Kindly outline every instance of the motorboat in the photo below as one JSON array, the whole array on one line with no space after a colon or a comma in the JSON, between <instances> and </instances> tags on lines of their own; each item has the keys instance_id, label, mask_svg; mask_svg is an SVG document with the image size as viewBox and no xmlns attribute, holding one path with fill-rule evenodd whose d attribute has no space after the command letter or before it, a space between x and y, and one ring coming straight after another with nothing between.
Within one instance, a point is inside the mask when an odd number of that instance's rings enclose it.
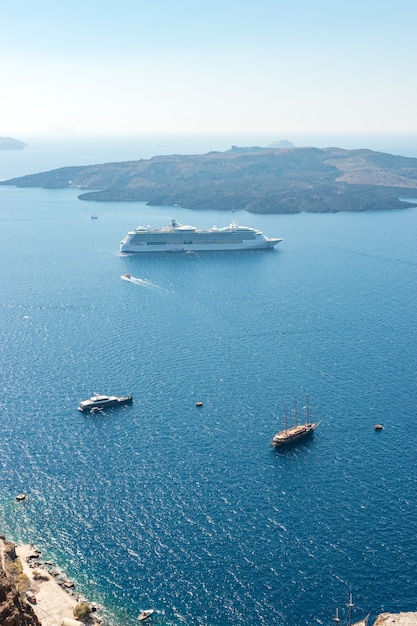
<instances>
[{"instance_id":1,"label":"motorboat","mask_svg":"<svg viewBox=\"0 0 417 626\"><path fill-rule=\"evenodd\" d=\"M132 396L113 396L103 395L95 393L90 399L82 401L78 406L78 410L82 412L92 412L97 410L102 409L118 406L126 404L131 404L133 399Z\"/></svg>"}]
</instances>

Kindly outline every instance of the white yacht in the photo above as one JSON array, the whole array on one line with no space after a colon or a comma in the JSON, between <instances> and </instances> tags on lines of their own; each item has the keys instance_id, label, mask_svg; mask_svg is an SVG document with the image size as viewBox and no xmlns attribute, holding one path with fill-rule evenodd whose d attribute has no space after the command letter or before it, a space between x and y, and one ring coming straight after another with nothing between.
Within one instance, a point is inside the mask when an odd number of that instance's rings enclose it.
<instances>
[{"instance_id":1,"label":"white yacht","mask_svg":"<svg viewBox=\"0 0 417 626\"><path fill-rule=\"evenodd\" d=\"M90 399L82 401L78 406L78 410L82 412L93 412L95 411L126 404L132 404L132 396L120 396L122 397L103 395L95 393Z\"/></svg>"},{"instance_id":2,"label":"white yacht","mask_svg":"<svg viewBox=\"0 0 417 626\"><path fill-rule=\"evenodd\" d=\"M121 242L120 247L120 252L181 252L204 251L237 250L266 249L275 247L282 239L266 237L262 232L256 229L244 226L239 226L234 221L228 226L221 228L213 227L209 229L198 229L194 226L182 225L173 218L168 226L158 229L140 226L129 232Z\"/></svg>"}]
</instances>

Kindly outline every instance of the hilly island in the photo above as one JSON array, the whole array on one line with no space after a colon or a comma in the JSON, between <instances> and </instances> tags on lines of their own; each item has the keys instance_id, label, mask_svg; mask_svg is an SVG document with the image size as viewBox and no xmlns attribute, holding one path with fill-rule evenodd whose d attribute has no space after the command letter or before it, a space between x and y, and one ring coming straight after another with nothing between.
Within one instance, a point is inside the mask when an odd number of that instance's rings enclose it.
<instances>
[{"instance_id":1,"label":"hilly island","mask_svg":"<svg viewBox=\"0 0 417 626\"><path fill-rule=\"evenodd\" d=\"M72 187L81 188L80 200L123 202L141 201L153 205L179 206L197 210L244 210L251 213L277 214L284 213L388 210L417 206L417 159L363 149L350 150L334 147L325 148L305 147L266 148L256 147L241 148L234 146L226 152L211 152L201 155L180 155L158 156L144 160L67 167L3 181L0 184L21 187L63 188Z\"/></svg>"}]
</instances>

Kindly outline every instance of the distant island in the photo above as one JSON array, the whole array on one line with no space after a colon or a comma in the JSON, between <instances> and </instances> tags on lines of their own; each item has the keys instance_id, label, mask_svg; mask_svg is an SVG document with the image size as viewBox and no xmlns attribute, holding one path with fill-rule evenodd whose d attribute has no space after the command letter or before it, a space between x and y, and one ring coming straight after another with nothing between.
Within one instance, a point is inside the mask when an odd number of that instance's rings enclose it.
<instances>
[{"instance_id":1,"label":"distant island","mask_svg":"<svg viewBox=\"0 0 417 626\"><path fill-rule=\"evenodd\" d=\"M22 150L28 145L23 142L19 140L10 137L6 137L0 136L0 150Z\"/></svg>"},{"instance_id":2,"label":"distant island","mask_svg":"<svg viewBox=\"0 0 417 626\"><path fill-rule=\"evenodd\" d=\"M109 163L98 165L66 167L47 172L11 179L0 184L22 187L64 188L76 187L83 191L78 199L108 202L144 201L151 205L179 206L196 210L245 211L258 214L282 214L287 213L386 210L398 209L417 205L417 159L362 149L350 150L334 147L322 149L311 147L296 148L291 146L279 147L273 145L268 147L234 147L224 152L211 152L201 155L180 155L158 156L145 160ZM410 202L406 204L401 200L409 198Z\"/></svg>"}]
</instances>

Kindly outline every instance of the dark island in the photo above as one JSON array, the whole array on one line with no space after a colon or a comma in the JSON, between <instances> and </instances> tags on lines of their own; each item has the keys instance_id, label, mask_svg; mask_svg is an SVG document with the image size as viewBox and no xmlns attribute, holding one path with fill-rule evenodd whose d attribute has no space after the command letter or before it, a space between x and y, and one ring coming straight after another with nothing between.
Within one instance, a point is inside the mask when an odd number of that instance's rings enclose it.
<instances>
[{"instance_id":1,"label":"dark island","mask_svg":"<svg viewBox=\"0 0 417 626\"><path fill-rule=\"evenodd\" d=\"M387 210L417 206L417 159L378 152L367 149L347 150L335 147L321 149L313 147L272 147L265 148L257 147L243 148L233 147L225 152L212 152L201 155L182 155L156 156L150 159L97 165L67 167L47 172L11 179L0 184L22 187L64 188L77 187L83 190L78 199L85 200L121 202L144 201L151 205L179 206L197 210L244 210L251 213L278 214L282 213ZM402 200L407 198L411 201L406 205Z\"/></svg>"},{"instance_id":2,"label":"dark island","mask_svg":"<svg viewBox=\"0 0 417 626\"><path fill-rule=\"evenodd\" d=\"M0 136L0 150L23 150L28 145L23 142L19 140L10 137L6 137Z\"/></svg>"}]
</instances>

